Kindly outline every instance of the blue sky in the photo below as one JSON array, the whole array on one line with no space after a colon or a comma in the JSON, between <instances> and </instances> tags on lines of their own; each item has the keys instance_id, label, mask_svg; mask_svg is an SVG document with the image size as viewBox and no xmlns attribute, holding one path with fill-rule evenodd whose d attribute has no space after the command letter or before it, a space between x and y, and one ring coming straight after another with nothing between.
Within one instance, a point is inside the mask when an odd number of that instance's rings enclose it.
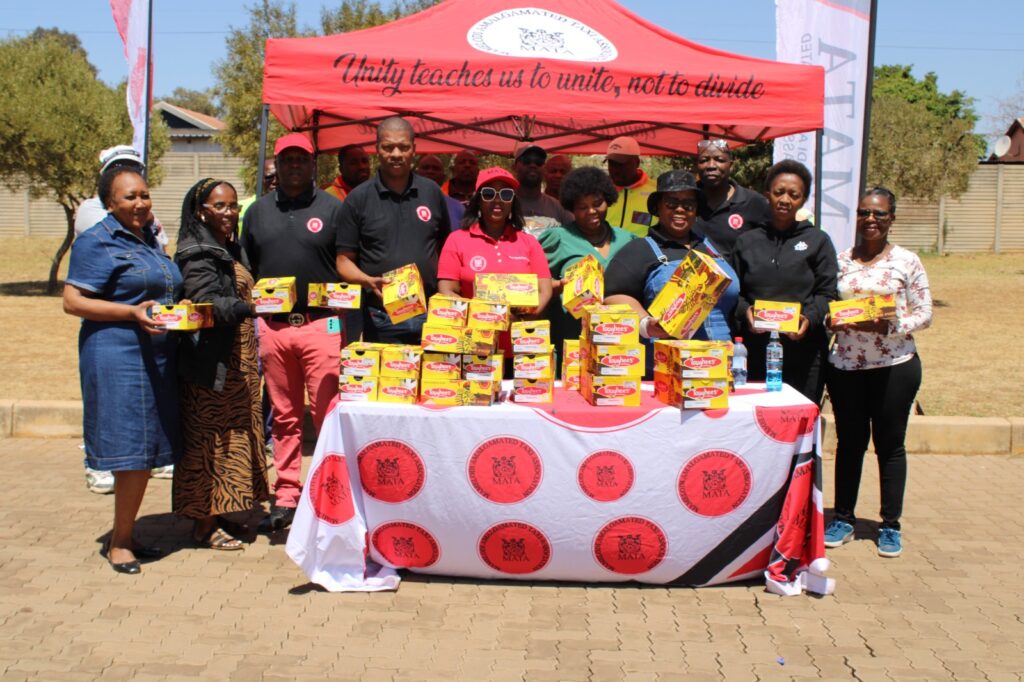
<instances>
[{"instance_id":1,"label":"blue sky","mask_svg":"<svg viewBox=\"0 0 1024 682\"><path fill-rule=\"evenodd\" d=\"M976 98L980 114L995 114L996 100L1019 88L1018 79L1024 78L1024 0L977 0L971 4L944 0L879 0L876 64L912 63L918 77L929 71L937 72L941 90L959 89ZM224 41L229 28L247 24L246 0L154 0L156 74L153 91L158 97L180 86L201 90L213 84L212 64L225 56ZM774 2L770 0L734 0L714 2L686 0L620 0L627 8L681 36L722 50L774 59ZM20 36L38 26L55 27L78 34L103 79L112 83L125 78L127 70L107 0L46 0L39 2L0 0L0 37ZM320 7L329 2L304 0L297 2L300 24L318 26ZM980 131L987 131L988 121L981 122Z\"/></svg>"}]
</instances>

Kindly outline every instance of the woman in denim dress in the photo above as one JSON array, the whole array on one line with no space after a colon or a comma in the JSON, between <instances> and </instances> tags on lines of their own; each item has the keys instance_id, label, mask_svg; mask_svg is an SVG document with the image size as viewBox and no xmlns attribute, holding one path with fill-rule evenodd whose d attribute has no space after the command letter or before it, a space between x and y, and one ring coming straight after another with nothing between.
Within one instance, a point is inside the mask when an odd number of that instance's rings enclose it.
<instances>
[{"instance_id":1,"label":"woman in denim dress","mask_svg":"<svg viewBox=\"0 0 1024 682\"><path fill-rule=\"evenodd\" d=\"M157 243L152 227L152 205L147 184L137 170L120 167L100 176L99 197L111 214L84 233L74 242L63 297L64 312L83 318L79 339L80 372L84 409L84 431L89 468L113 471L115 478L114 524L105 552L108 561L116 572L134 574L141 571L138 559L155 558L160 551L136 545L131 534L152 468L173 464L180 455L180 433L175 360L175 338L147 315L151 305L174 303L182 283L180 271Z\"/></svg>"}]
</instances>

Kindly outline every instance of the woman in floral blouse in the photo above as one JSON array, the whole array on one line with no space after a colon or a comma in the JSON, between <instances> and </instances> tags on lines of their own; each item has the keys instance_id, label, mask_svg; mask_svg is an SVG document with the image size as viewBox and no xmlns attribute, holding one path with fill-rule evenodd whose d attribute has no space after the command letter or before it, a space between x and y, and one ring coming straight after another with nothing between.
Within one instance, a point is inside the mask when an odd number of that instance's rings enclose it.
<instances>
[{"instance_id":1,"label":"woman in floral blouse","mask_svg":"<svg viewBox=\"0 0 1024 682\"><path fill-rule=\"evenodd\" d=\"M838 442L835 469L835 517L825 532L825 546L838 547L853 538L856 505L863 460L870 436L873 440L879 466L882 520L877 549L883 557L896 557L903 551L900 524L907 470L904 442L908 419L923 374L912 333L931 325L932 303L927 276L918 255L888 241L888 234L896 213L896 198L888 189L877 187L868 190L859 203L856 226L860 244L838 255L838 291L840 299L852 299L874 294L894 294L896 305L896 319L846 324L831 322L837 337L829 358L828 390L834 409Z\"/></svg>"}]
</instances>

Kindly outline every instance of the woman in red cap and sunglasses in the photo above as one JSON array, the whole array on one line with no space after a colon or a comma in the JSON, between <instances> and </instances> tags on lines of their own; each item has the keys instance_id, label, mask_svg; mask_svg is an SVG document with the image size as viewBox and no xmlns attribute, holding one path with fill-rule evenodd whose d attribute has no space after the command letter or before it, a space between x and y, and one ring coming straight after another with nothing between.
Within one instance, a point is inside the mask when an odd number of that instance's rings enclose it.
<instances>
[{"instance_id":1,"label":"woman in red cap and sunglasses","mask_svg":"<svg viewBox=\"0 0 1024 682\"><path fill-rule=\"evenodd\" d=\"M514 274L534 274L538 276L539 292L539 306L521 316L529 318L539 317L546 307L552 295L551 276L545 253L535 237L523 231L524 218L516 191L520 184L509 171L499 167L491 167L479 172L475 191L468 204L460 229L450 235L441 252L438 265L438 293L473 298L475 275L483 273ZM507 334L502 335L502 349L509 352Z\"/></svg>"}]
</instances>

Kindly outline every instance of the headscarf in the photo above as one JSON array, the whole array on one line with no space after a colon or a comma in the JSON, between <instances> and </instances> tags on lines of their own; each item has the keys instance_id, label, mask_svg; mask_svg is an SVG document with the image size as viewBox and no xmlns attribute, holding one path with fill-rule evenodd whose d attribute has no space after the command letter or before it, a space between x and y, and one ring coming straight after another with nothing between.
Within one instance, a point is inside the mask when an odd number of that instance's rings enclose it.
<instances>
[{"instance_id":1,"label":"headscarf","mask_svg":"<svg viewBox=\"0 0 1024 682\"><path fill-rule=\"evenodd\" d=\"M183 201L178 240L180 241L185 237L191 237L201 242L203 233L208 227L198 218L198 210L208 199L213 190L220 185L225 185L235 190L234 186L228 181L206 177L200 180L189 189Z\"/></svg>"}]
</instances>

